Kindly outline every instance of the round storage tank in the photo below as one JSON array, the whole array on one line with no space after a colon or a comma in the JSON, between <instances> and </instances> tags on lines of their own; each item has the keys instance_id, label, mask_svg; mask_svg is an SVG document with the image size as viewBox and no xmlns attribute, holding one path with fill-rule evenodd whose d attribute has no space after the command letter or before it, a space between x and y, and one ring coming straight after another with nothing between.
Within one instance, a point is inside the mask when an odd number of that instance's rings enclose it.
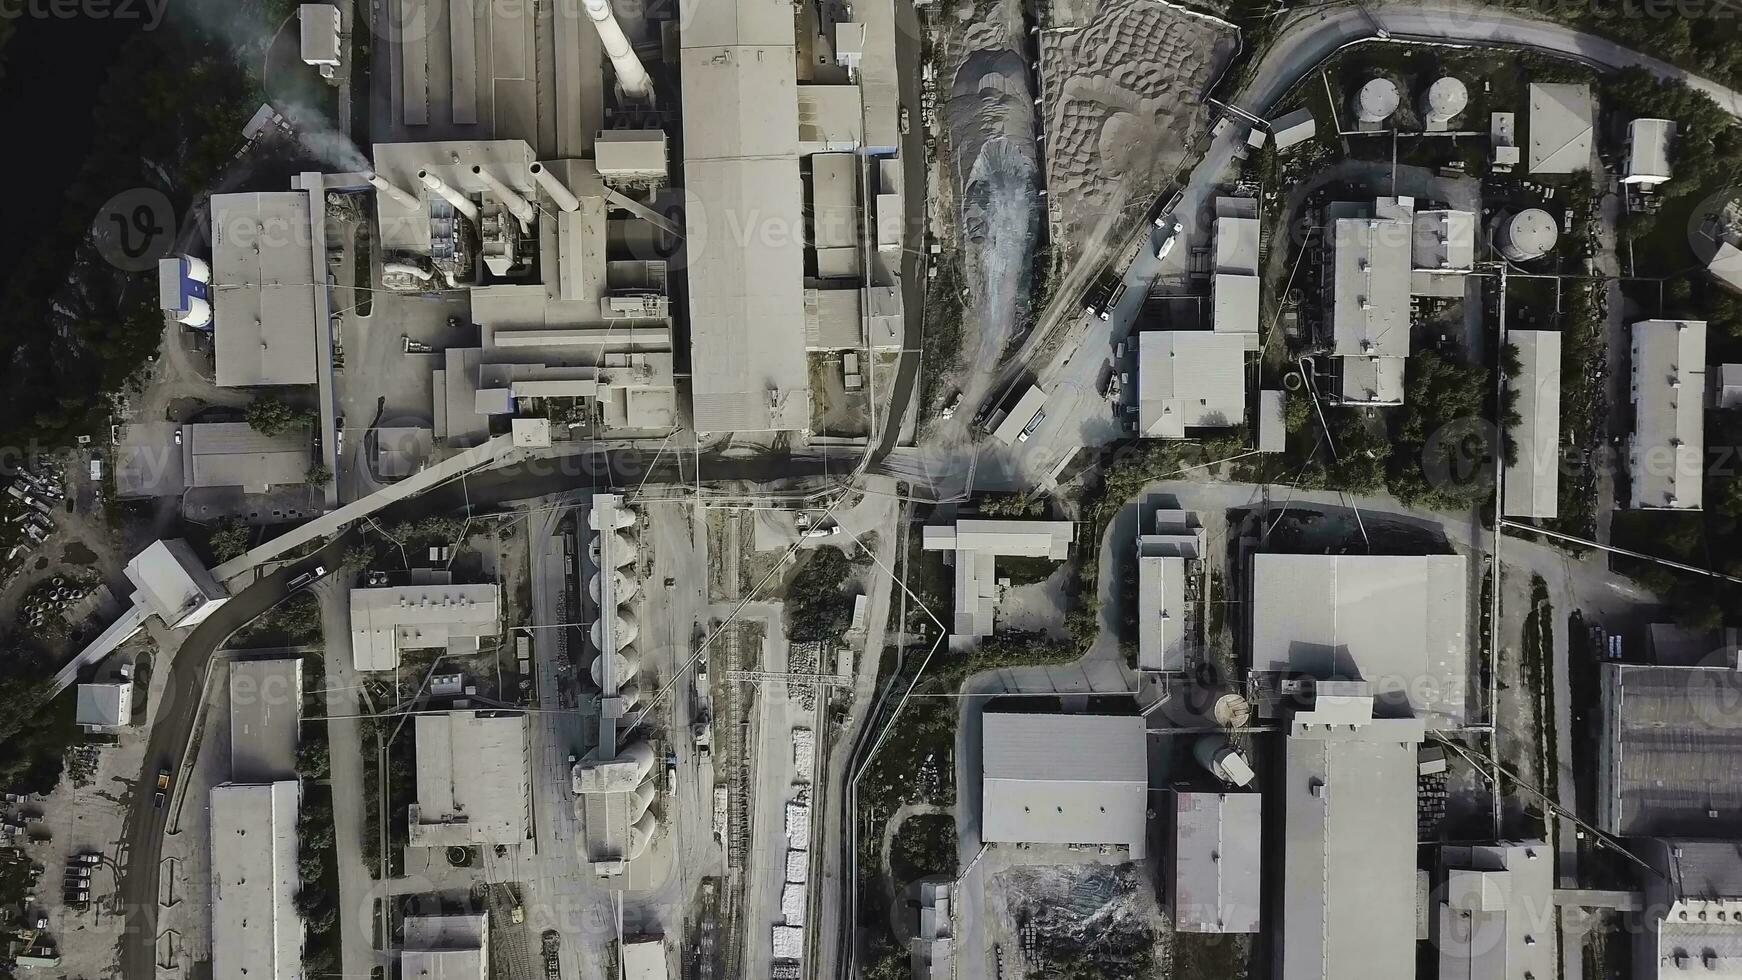
<instances>
[{"instance_id":1,"label":"round storage tank","mask_svg":"<svg viewBox=\"0 0 1742 980\"><path fill-rule=\"evenodd\" d=\"M1247 699L1238 694L1230 693L1219 697L1213 707L1213 716L1217 724L1223 727L1243 727L1250 722L1251 714L1251 707Z\"/></svg>"},{"instance_id":2,"label":"round storage tank","mask_svg":"<svg viewBox=\"0 0 1742 980\"><path fill-rule=\"evenodd\" d=\"M1354 111L1359 122L1371 124L1380 123L1388 119L1397 109L1400 99L1397 87L1390 79L1378 78L1369 81L1361 88L1356 97Z\"/></svg>"},{"instance_id":3,"label":"round storage tank","mask_svg":"<svg viewBox=\"0 0 1742 980\"><path fill-rule=\"evenodd\" d=\"M1529 261L1542 257L1552 250L1558 241L1559 228L1554 218L1547 212L1538 208L1532 208L1520 212L1504 220L1498 230L1496 244L1502 255L1513 262Z\"/></svg>"},{"instance_id":4,"label":"round storage tank","mask_svg":"<svg viewBox=\"0 0 1742 980\"><path fill-rule=\"evenodd\" d=\"M1194 756L1203 767L1224 782L1241 787L1249 785L1256 776L1246 759L1235 749L1228 739L1222 736L1209 736L1199 739L1193 746Z\"/></svg>"},{"instance_id":5,"label":"round storage tank","mask_svg":"<svg viewBox=\"0 0 1742 980\"><path fill-rule=\"evenodd\" d=\"M1437 79L1429 88L1423 100L1423 115L1429 123L1444 125L1464 111L1468 104L1468 93L1465 85L1459 80L1450 76Z\"/></svg>"}]
</instances>

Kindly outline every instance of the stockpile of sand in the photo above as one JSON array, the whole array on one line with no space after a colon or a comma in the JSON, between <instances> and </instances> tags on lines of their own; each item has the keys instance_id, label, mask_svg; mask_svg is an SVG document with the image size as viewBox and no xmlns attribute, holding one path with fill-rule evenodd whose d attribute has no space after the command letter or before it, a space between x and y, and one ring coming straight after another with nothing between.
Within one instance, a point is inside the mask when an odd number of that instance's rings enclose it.
<instances>
[{"instance_id":1,"label":"stockpile of sand","mask_svg":"<svg viewBox=\"0 0 1742 980\"><path fill-rule=\"evenodd\" d=\"M1103 217L1130 204L1146 206L1180 163L1185 149L1206 122L1202 95L1234 53L1237 33L1226 24L1153 0L1107 0L1086 27L1043 32L1040 44L1046 174L1054 242L1077 252L1085 245L1084 237L1102 227Z\"/></svg>"}]
</instances>

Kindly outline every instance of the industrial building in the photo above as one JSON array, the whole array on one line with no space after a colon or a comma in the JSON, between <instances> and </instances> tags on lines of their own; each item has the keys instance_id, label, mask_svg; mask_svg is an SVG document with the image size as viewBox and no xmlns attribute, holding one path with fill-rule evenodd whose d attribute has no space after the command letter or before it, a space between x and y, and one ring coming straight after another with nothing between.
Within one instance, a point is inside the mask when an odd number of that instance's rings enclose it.
<instances>
[{"instance_id":1,"label":"industrial building","mask_svg":"<svg viewBox=\"0 0 1742 980\"><path fill-rule=\"evenodd\" d=\"M309 236L311 224L308 194L293 192L218 194L211 198L213 342L216 384L226 387L313 385L317 383L317 350L326 325L317 318L317 292L326 292L325 269L317 278Z\"/></svg>"},{"instance_id":2,"label":"industrial building","mask_svg":"<svg viewBox=\"0 0 1742 980\"><path fill-rule=\"evenodd\" d=\"M363 671L391 670L397 667L403 650L444 649L451 653L477 653L482 637L495 637L500 631L500 593L494 583L455 585L440 580L396 586L355 588L350 591L352 654L356 669Z\"/></svg>"},{"instance_id":3,"label":"industrial building","mask_svg":"<svg viewBox=\"0 0 1742 980\"><path fill-rule=\"evenodd\" d=\"M1012 843L1110 845L1128 848L1131 860L1142 860L1147 850L1148 760L1144 719L1138 716L1007 713L987 712L983 716L982 840L989 844Z\"/></svg>"},{"instance_id":4,"label":"industrial building","mask_svg":"<svg viewBox=\"0 0 1742 980\"><path fill-rule=\"evenodd\" d=\"M134 605L147 614L157 615L169 628L197 626L230 597L183 539L166 539L155 542L126 564L125 575L136 589L131 598Z\"/></svg>"},{"instance_id":5,"label":"industrial building","mask_svg":"<svg viewBox=\"0 0 1742 980\"><path fill-rule=\"evenodd\" d=\"M1652 664L1602 663L1604 737L1599 749L1598 827L1608 833L1629 836L1684 836L1733 839L1742 837L1742 714L1734 707L1742 701L1742 675L1733 650L1691 662L1686 658L1668 658Z\"/></svg>"},{"instance_id":6,"label":"industrial building","mask_svg":"<svg viewBox=\"0 0 1742 980\"><path fill-rule=\"evenodd\" d=\"M1505 466L1502 509L1505 516L1545 520L1557 516L1560 461L1560 390L1561 336L1558 331L1508 330L1507 341L1518 349L1521 374L1508 379L1508 385L1517 395L1518 423L1507 432L1516 449L1516 458Z\"/></svg>"},{"instance_id":7,"label":"industrial building","mask_svg":"<svg viewBox=\"0 0 1742 980\"><path fill-rule=\"evenodd\" d=\"M1496 112L1490 114L1490 145L1491 149L1490 164L1492 171L1499 173L1508 173L1519 165L1521 154L1516 135L1516 114L1512 112Z\"/></svg>"},{"instance_id":8,"label":"industrial building","mask_svg":"<svg viewBox=\"0 0 1742 980\"><path fill-rule=\"evenodd\" d=\"M232 659L228 666L228 692L231 780L242 783L269 783L296 779L303 690L302 662L301 658L254 660Z\"/></svg>"},{"instance_id":9,"label":"industrial building","mask_svg":"<svg viewBox=\"0 0 1742 980\"><path fill-rule=\"evenodd\" d=\"M1424 721L1430 729L1456 728L1465 723L1470 664L1466 559L1460 555L1405 556L1294 554L1255 554L1251 560L1251 669L1283 678L1303 674L1324 679L1367 681L1380 715L1408 715Z\"/></svg>"},{"instance_id":10,"label":"industrial building","mask_svg":"<svg viewBox=\"0 0 1742 980\"><path fill-rule=\"evenodd\" d=\"M1257 351L1259 343L1260 290L1259 286L1260 236L1257 198L1217 197L1216 202L1215 237L1215 263L1212 281L1213 330L1219 334L1235 334L1244 338L1246 350Z\"/></svg>"},{"instance_id":11,"label":"industrial building","mask_svg":"<svg viewBox=\"0 0 1742 980\"><path fill-rule=\"evenodd\" d=\"M301 886L297 826L299 783L291 780L260 784L222 784L210 790L211 970L214 977L302 978L304 926L294 900Z\"/></svg>"},{"instance_id":12,"label":"industrial building","mask_svg":"<svg viewBox=\"0 0 1742 980\"><path fill-rule=\"evenodd\" d=\"M1533 83L1528 86L1528 114L1527 121L1528 143L1527 163L1530 174L1568 174L1592 168L1593 156L1594 103L1589 85L1570 83Z\"/></svg>"},{"instance_id":13,"label":"industrial building","mask_svg":"<svg viewBox=\"0 0 1742 980\"><path fill-rule=\"evenodd\" d=\"M1555 899L1554 851L1541 840L1440 848L1443 882L1434 923L1439 956L1438 980L1512 980L1523 977L1556 977L1559 922Z\"/></svg>"},{"instance_id":14,"label":"industrial building","mask_svg":"<svg viewBox=\"0 0 1742 980\"><path fill-rule=\"evenodd\" d=\"M1167 856L1168 910L1177 930L1184 932L1230 934L1259 932L1261 920L1262 795L1258 793L1231 793L1176 790L1173 795L1173 832Z\"/></svg>"},{"instance_id":15,"label":"industrial building","mask_svg":"<svg viewBox=\"0 0 1742 980\"><path fill-rule=\"evenodd\" d=\"M1008 446L1014 446L1030 428L1035 422L1046 402L1047 394L1039 385L1028 385L1010 410L1001 416L994 416L996 423L991 432L994 438Z\"/></svg>"},{"instance_id":16,"label":"industrial building","mask_svg":"<svg viewBox=\"0 0 1742 980\"><path fill-rule=\"evenodd\" d=\"M301 59L305 64L317 67L324 78L333 78L341 57L341 14L336 5L321 3L304 3L299 6L299 48Z\"/></svg>"},{"instance_id":17,"label":"industrial building","mask_svg":"<svg viewBox=\"0 0 1742 980\"><path fill-rule=\"evenodd\" d=\"M1232 427L1243 423L1245 416L1245 356L1248 349L1248 335L1215 331L1144 331L1137 334L1138 435L1145 438L1183 439L1189 430Z\"/></svg>"},{"instance_id":18,"label":"industrial building","mask_svg":"<svg viewBox=\"0 0 1742 980\"><path fill-rule=\"evenodd\" d=\"M1335 360L1337 397L1346 404L1395 405L1403 402L1405 362L1410 352L1410 305L1413 229L1413 208L1400 205L1395 199L1381 198L1374 207L1341 202L1328 209L1327 219L1331 226L1330 266L1328 273L1332 355Z\"/></svg>"},{"instance_id":19,"label":"industrial building","mask_svg":"<svg viewBox=\"0 0 1742 980\"><path fill-rule=\"evenodd\" d=\"M1476 216L1471 212L1446 209L1415 210L1412 221L1411 268L1410 293L1416 295L1461 299L1465 293L1466 277L1475 264Z\"/></svg>"},{"instance_id":20,"label":"industrial building","mask_svg":"<svg viewBox=\"0 0 1742 980\"><path fill-rule=\"evenodd\" d=\"M1319 681L1309 710L1295 712L1283 751L1283 845L1276 977L1283 980L1415 977L1417 901L1416 897L1417 747L1425 734L1420 719L1377 716L1373 690L1365 682Z\"/></svg>"},{"instance_id":21,"label":"industrial building","mask_svg":"<svg viewBox=\"0 0 1742 980\"><path fill-rule=\"evenodd\" d=\"M119 731L132 723L132 695L133 683L130 678L110 682L84 683L77 685L75 713L75 723L84 731L91 733L106 733Z\"/></svg>"},{"instance_id":22,"label":"industrial building","mask_svg":"<svg viewBox=\"0 0 1742 980\"><path fill-rule=\"evenodd\" d=\"M306 427L296 426L271 435L265 435L244 421L184 424L181 448L184 480L188 488L238 488L245 493L265 493L274 487L302 485L306 482L312 462L311 433Z\"/></svg>"},{"instance_id":23,"label":"industrial building","mask_svg":"<svg viewBox=\"0 0 1742 980\"><path fill-rule=\"evenodd\" d=\"M669 977L666 949L663 938L655 937L638 940L626 940L621 945L624 980L665 980Z\"/></svg>"},{"instance_id":24,"label":"industrial building","mask_svg":"<svg viewBox=\"0 0 1742 980\"><path fill-rule=\"evenodd\" d=\"M1648 320L1632 324L1630 397L1634 405L1635 428L1628 440L1630 507L1645 509L1701 510L1703 502L1705 440L1704 430L1706 323L1702 321Z\"/></svg>"},{"instance_id":25,"label":"industrial building","mask_svg":"<svg viewBox=\"0 0 1742 980\"><path fill-rule=\"evenodd\" d=\"M1621 182L1648 191L1671 178L1671 148L1676 132L1676 124L1670 120L1654 118L1637 118L1629 121L1627 133L1627 162Z\"/></svg>"},{"instance_id":26,"label":"industrial building","mask_svg":"<svg viewBox=\"0 0 1742 980\"><path fill-rule=\"evenodd\" d=\"M998 556L1047 558L1058 562L1067 559L1075 528L1071 521L961 519L954 525L926 526L923 530L923 550L945 552L945 562L954 564L955 598L950 640L953 649L973 644L974 640L992 634L999 590L995 564Z\"/></svg>"},{"instance_id":27,"label":"industrial building","mask_svg":"<svg viewBox=\"0 0 1742 980\"><path fill-rule=\"evenodd\" d=\"M1670 838L1635 841L1633 849L1656 873L1644 875L1645 893L1644 910L1635 916L1633 978L1637 980L1677 980L1696 977L1727 978L1742 970L1742 854L1732 842Z\"/></svg>"},{"instance_id":28,"label":"industrial building","mask_svg":"<svg viewBox=\"0 0 1742 980\"><path fill-rule=\"evenodd\" d=\"M1205 548L1205 531L1195 513L1173 510L1158 510L1153 517L1153 532L1137 537L1139 668L1146 671L1182 672L1186 669L1196 617L1198 594L1196 577L1202 574L1199 564Z\"/></svg>"},{"instance_id":29,"label":"industrial building","mask_svg":"<svg viewBox=\"0 0 1742 980\"><path fill-rule=\"evenodd\" d=\"M1302 108L1268 121L1268 126L1272 135L1275 149L1280 151L1299 144L1313 137L1316 131L1316 124L1310 109Z\"/></svg>"},{"instance_id":30,"label":"industrial building","mask_svg":"<svg viewBox=\"0 0 1742 980\"><path fill-rule=\"evenodd\" d=\"M415 725L416 755L416 801L409 806L409 844L414 847L517 845L530 839L530 785L527 756L527 715L516 712L466 711L417 715Z\"/></svg>"},{"instance_id":31,"label":"industrial building","mask_svg":"<svg viewBox=\"0 0 1742 980\"><path fill-rule=\"evenodd\" d=\"M490 973L489 917L486 912L436 915L406 915L403 921L403 938L400 957L400 976L406 980L488 980Z\"/></svg>"}]
</instances>

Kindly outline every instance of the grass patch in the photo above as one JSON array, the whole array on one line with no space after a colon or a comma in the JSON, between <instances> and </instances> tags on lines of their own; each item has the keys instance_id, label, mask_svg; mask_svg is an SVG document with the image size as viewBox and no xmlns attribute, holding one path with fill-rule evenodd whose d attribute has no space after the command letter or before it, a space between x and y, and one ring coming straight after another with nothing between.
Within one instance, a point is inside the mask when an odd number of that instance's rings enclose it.
<instances>
[{"instance_id":1,"label":"grass patch","mask_svg":"<svg viewBox=\"0 0 1742 980\"><path fill-rule=\"evenodd\" d=\"M889 872L898 889L915 880L927 877L955 878L957 871L957 845L955 819L947 814L919 814L910 816L901 824L892 842Z\"/></svg>"}]
</instances>

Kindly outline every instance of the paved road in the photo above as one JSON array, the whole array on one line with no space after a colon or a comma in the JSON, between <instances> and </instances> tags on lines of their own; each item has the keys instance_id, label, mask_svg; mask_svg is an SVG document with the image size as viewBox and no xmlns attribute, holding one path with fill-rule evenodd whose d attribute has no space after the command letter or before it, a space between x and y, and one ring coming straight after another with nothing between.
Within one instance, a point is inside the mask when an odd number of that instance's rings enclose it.
<instances>
[{"instance_id":1,"label":"paved road","mask_svg":"<svg viewBox=\"0 0 1742 980\"><path fill-rule=\"evenodd\" d=\"M134 980L150 980L156 976L154 961L158 906L159 870L165 832L174 830L169 820L184 806L205 807L205 800L181 798L160 809L153 802L156 770L168 767L175 775L177 792L182 782L181 762L194 729L202 715L199 704L209 664L230 635L287 596L289 580L320 563L333 568L342 554L347 539L339 537L309 557L265 577L223 605L186 637L177 653L165 660L170 675L144 757L144 765L125 824L122 837L126 858L118 887L122 907L128 910L127 932L121 957L123 975Z\"/></svg>"}]
</instances>

